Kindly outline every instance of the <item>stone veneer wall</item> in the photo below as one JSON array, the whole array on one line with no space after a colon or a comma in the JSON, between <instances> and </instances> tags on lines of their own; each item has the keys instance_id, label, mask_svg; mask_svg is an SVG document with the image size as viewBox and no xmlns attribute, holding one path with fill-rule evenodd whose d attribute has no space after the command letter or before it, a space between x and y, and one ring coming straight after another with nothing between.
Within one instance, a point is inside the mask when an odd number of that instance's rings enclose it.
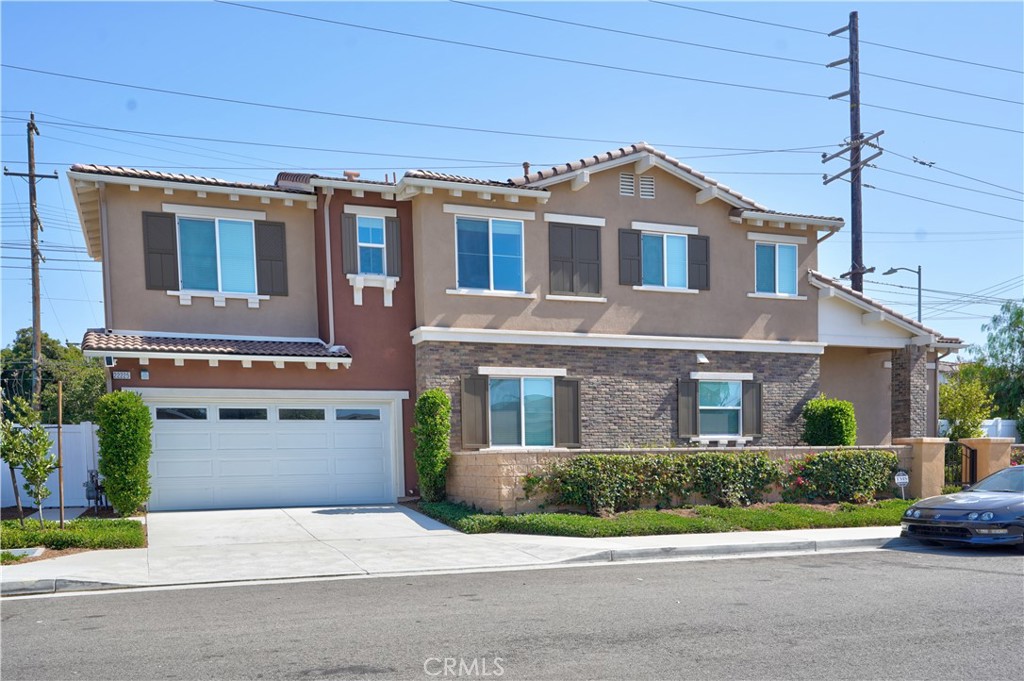
<instances>
[{"instance_id":1,"label":"stone veneer wall","mask_svg":"<svg viewBox=\"0 0 1024 681\"><path fill-rule=\"evenodd\" d=\"M677 422L677 379L689 377L691 371L752 373L755 379L763 382L763 437L756 440L757 445L789 445L799 442L802 434L801 410L806 401L819 393L819 355L775 353L704 352L710 363L698 364L696 351L672 350L431 342L416 345L417 392L437 387L446 391L452 398L452 451L461 452L461 377L476 375L480 366L548 368L566 368L570 377L581 378L582 443L584 447L653 447L679 444Z\"/></svg>"},{"instance_id":2,"label":"stone veneer wall","mask_svg":"<svg viewBox=\"0 0 1024 681\"><path fill-rule=\"evenodd\" d=\"M894 350L892 354L891 395L891 432L893 438L926 436L928 431L928 403L929 397L927 363L927 350L922 346L908 346L900 350Z\"/></svg>"},{"instance_id":3,"label":"stone veneer wall","mask_svg":"<svg viewBox=\"0 0 1024 681\"><path fill-rule=\"evenodd\" d=\"M455 453L450 460L447 484L448 498L490 512L500 511L509 514L537 511L544 499L525 499L521 477L553 460L573 457L583 453L608 453L640 455L658 453L692 453L698 451L762 451L783 462L800 459L810 453L824 451L821 447L767 447L763 448L694 449L608 450L573 450L547 451L495 450ZM918 474L912 466L913 446L860 447L856 449L881 449L895 452L899 458L899 466L914 476ZM768 499L776 501L781 498L774 492Z\"/></svg>"}]
</instances>

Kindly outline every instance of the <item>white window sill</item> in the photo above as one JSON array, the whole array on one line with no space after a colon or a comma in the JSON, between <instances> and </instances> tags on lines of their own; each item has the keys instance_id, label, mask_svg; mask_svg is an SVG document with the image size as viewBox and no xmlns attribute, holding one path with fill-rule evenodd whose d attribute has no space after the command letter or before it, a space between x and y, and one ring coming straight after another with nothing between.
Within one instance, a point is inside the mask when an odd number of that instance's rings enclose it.
<instances>
[{"instance_id":1,"label":"white window sill","mask_svg":"<svg viewBox=\"0 0 1024 681\"><path fill-rule=\"evenodd\" d=\"M384 307L392 307L393 303L393 292L400 280L400 277L372 274L348 274L347 278L350 284L353 288L354 305L359 306L363 305L363 298L362 293L364 288L368 287L373 288L382 288L384 291Z\"/></svg>"},{"instance_id":2,"label":"white window sill","mask_svg":"<svg viewBox=\"0 0 1024 681\"><path fill-rule=\"evenodd\" d=\"M721 444L728 445L729 443L742 444L749 444L754 438L750 436L730 436L726 435L714 436L702 436L691 438L691 442L694 442L706 445L717 444Z\"/></svg>"},{"instance_id":3,"label":"white window sill","mask_svg":"<svg viewBox=\"0 0 1024 681\"><path fill-rule=\"evenodd\" d=\"M256 309L260 307L260 301L271 299L269 295L234 293L225 293L213 291L197 290L180 290L176 291L166 291L167 295L178 297L180 305L187 306L192 304L192 298L212 298L215 307L225 307L227 299L233 299L246 300L249 308Z\"/></svg>"},{"instance_id":4,"label":"white window sill","mask_svg":"<svg viewBox=\"0 0 1024 681\"><path fill-rule=\"evenodd\" d=\"M475 450L482 453L505 452L520 452L524 453L535 452L549 452L572 451L564 447L548 446L524 446L505 445L501 446L492 446Z\"/></svg>"},{"instance_id":5,"label":"white window sill","mask_svg":"<svg viewBox=\"0 0 1024 681\"><path fill-rule=\"evenodd\" d=\"M608 301L606 297L574 295L565 295L549 294L544 296L546 300L554 301L573 302L603 303L607 303Z\"/></svg>"},{"instance_id":6,"label":"white window sill","mask_svg":"<svg viewBox=\"0 0 1024 681\"><path fill-rule=\"evenodd\" d=\"M785 300L807 300L807 296L786 294L764 293L749 292L751 293L747 293L747 297L751 298Z\"/></svg>"},{"instance_id":7,"label":"white window sill","mask_svg":"<svg viewBox=\"0 0 1024 681\"><path fill-rule=\"evenodd\" d=\"M446 293L450 295L456 295L505 298L524 299L537 299L536 294L520 292L483 289L446 289Z\"/></svg>"},{"instance_id":8,"label":"white window sill","mask_svg":"<svg viewBox=\"0 0 1024 681\"><path fill-rule=\"evenodd\" d=\"M639 291L673 293L696 294L700 291L695 289L661 286L641 285L639 286L632 286L633 290Z\"/></svg>"}]
</instances>

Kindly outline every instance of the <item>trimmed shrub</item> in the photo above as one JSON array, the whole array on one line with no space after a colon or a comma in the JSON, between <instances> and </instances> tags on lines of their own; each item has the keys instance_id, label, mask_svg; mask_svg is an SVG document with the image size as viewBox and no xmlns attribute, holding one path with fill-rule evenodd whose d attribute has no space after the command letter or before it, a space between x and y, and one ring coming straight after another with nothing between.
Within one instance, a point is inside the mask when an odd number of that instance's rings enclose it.
<instances>
[{"instance_id":1,"label":"trimmed shrub","mask_svg":"<svg viewBox=\"0 0 1024 681\"><path fill-rule=\"evenodd\" d=\"M549 463L541 472L528 474L523 480L524 490L528 498L539 491L547 494L548 501L557 505L584 507L589 514L606 514L640 507L644 502L666 504L673 498L685 497L689 473L685 456L678 455L618 455L588 454Z\"/></svg>"},{"instance_id":2,"label":"trimmed shrub","mask_svg":"<svg viewBox=\"0 0 1024 681\"><path fill-rule=\"evenodd\" d=\"M96 410L99 445L99 471L103 478L104 489L111 504L118 514L125 516L133 514L145 504L150 496L149 463L151 452L151 437L152 421L149 409L135 392L118 391L104 395L97 401Z\"/></svg>"},{"instance_id":3,"label":"trimmed shrub","mask_svg":"<svg viewBox=\"0 0 1024 681\"><path fill-rule=\"evenodd\" d=\"M832 398L822 394L806 402L802 413L805 423L802 437L804 441L813 446L852 446L856 444L856 420L854 407L850 402Z\"/></svg>"},{"instance_id":4,"label":"trimmed shrub","mask_svg":"<svg viewBox=\"0 0 1024 681\"><path fill-rule=\"evenodd\" d=\"M415 407L415 424L411 430L416 442L414 455L419 479L420 494L422 499L429 502L443 501L446 496L446 476L448 463L450 456L451 405L449 396L440 387L425 391L418 397Z\"/></svg>"},{"instance_id":5,"label":"trimmed shrub","mask_svg":"<svg viewBox=\"0 0 1024 681\"><path fill-rule=\"evenodd\" d=\"M878 494L891 491L893 484L893 477L898 467L898 459L895 453L882 450L835 450L809 455L800 461L794 462L783 492L783 498L788 501L804 499L812 500L816 499L863 503L871 500Z\"/></svg>"},{"instance_id":6,"label":"trimmed shrub","mask_svg":"<svg viewBox=\"0 0 1024 681\"><path fill-rule=\"evenodd\" d=\"M779 483L783 477L782 464L763 452L698 452L687 457L691 476L690 491L700 495L708 502L723 506L747 505L761 501L774 485Z\"/></svg>"}]
</instances>

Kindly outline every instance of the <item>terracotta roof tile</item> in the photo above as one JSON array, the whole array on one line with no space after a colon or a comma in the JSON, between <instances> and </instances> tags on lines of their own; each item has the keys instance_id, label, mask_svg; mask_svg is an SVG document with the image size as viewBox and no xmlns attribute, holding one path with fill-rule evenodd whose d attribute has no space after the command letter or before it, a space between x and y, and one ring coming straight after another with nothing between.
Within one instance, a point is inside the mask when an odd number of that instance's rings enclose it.
<instances>
[{"instance_id":1,"label":"terracotta roof tile","mask_svg":"<svg viewBox=\"0 0 1024 681\"><path fill-rule=\"evenodd\" d=\"M76 172L129 178L176 182L232 188L290 192L300 194L311 194L312 192L301 189L262 184L233 182L215 178L175 173L171 173L117 166L112 166L89 164L76 164L71 167L71 172Z\"/></svg>"},{"instance_id":2,"label":"terracotta roof tile","mask_svg":"<svg viewBox=\"0 0 1024 681\"><path fill-rule=\"evenodd\" d=\"M262 356L328 358L343 359L352 357L344 346L336 346L334 352L323 343L307 341L279 341L190 338L186 336L173 338L153 336L117 334L103 329L90 329L85 334L82 344L83 351L106 352L140 352L186 354L218 354L226 356Z\"/></svg>"},{"instance_id":3,"label":"terracotta roof tile","mask_svg":"<svg viewBox=\"0 0 1024 681\"><path fill-rule=\"evenodd\" d=\"M520 186L512 180L500 181L482 179L418 169L405 172L405 177L472 184L476 184L489 186L512 187Z\"/></svg>"},{"instance_id":4,"label":"terracotta roof tile","mask_svg":"<svg viewBox=\"0 0 1024 681\"><path fill-rule=\"evenodd\" d=\"M816 271L810 270L810 276L815 279L844 293L854 297L871 306L918 329L924 333L935 336L941 343L962 343L961 339L953 337L945 337L938 331L921 323L916 320L880 303L860 292Z\"/></svg>"}]
</instances>

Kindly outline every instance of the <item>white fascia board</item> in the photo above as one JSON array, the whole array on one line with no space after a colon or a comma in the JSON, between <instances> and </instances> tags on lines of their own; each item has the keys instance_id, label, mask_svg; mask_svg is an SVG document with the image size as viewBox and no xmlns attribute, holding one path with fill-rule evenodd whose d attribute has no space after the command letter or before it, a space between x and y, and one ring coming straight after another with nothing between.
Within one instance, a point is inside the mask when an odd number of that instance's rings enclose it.
<instances>
[{"instance_id":1,"label":"white fascia board","mask_svg":"<svg viewBox=\"0 0 1024 681\"><path fill-rule=\"evenodd\" d=\"M458 204L446 204L443 204L443 212L449 214L461 215L473 217L480 217L532 221L536 219L536 214L531 211L504 209Z\"/></svg>"},{"instance_id":2,"label":"white fascia board","mask_svg":"<svg viewBox=\"0 0 1024 681\"><path fill-rule=\"evenodd\" d=\"M548 191L539 189L530 189L517 187L496 185L486 185L468 182L461 182L405 177L398 184L399 192L406 187L447 189L459 189L465 192L484 192L499 195L513 195L523 197L547 199L550 195Z\"/></svg>"},{"instance_id":3,"label":"white fascia board","mask_svg":"<svg viewBox=\"0 0 1024 681\"><path fill-rule=\"evenodd\" d=\"M581 216L556 213L544 213L543 216L546 222L564 223L577 225L603 227L606 225L606 219L599 217Z\"/></svg>"},{"instance_id":4,"label":"white fascia board","mask_svg":"<svg viewBox=\"0 0 1024 681\"><path fill-rule=\"evenodd\" d=\"M694 235L699 233L699 229L694 226L677 225L637 221L631 221L631 228L634 230L663 233L689 235Z\"/></svg>"},{"instance_id":5,"label":"white fascia board","mask_svg":"<svg viewBox=\"0 0 1024 681\"><path fill-rule=\"evenodd\" d=\"M478 369L478 375L494 376L521 377L567 377L567 368L541 368L507 367L481 366Z\"/></svg>"},{"instance_id":6,"label":"white fascia board","mask_svg":"<svg viewBox=\"0 0 1024 681\"><path fill-rule=\"evenodd\" d=\"M326 344L321 339L313 337L250 336L203 333L130 330L113 329L109 332L115 335L138 336L144 336L162 338L180 338L214 340L277 342L316 343L326 348Z\"/></svg>"},{"instance_id":7,"label":"white fascia board","mask_svg":"<svg viewBox=\"0 0 1024 681\"><path fill-rule=\"evenodd\" d=\"M782 234L765 233L755 232L747 232L747 239L751 241L758 241L775 243L796 244L808 244L808 239L804 237Z\"/></svg>"},{"instance_id":8,"label":"white fascia board","mask_svg":"<svg viewBox=\"0 0 1024 681\"><path fill-rule=\"evenodd\" d=\"M743 210L740 217L745 219L792 223L793 224L804 224L809 226L829 228L830 229L840 229L846 223L842 220L828 220L819 218L803 217L792 215L773 213L751 210Z\"/></svg>"},{"instance_id":9,"label":"white fascia board","mask_svg":"<svg viewBox=\"0 0 1024 681\"><path fill-rule=\"evenodd\" d=\"M907 346L907 339L899 339L822 333L818 336L820 341L830 347L878 348L879 349L901 349Z\"/></svg>"},{"instance_id":10,"label":"white fascia board","mask_svg":"<svg viewBox=\"0 0 1024 681\"><path fill-rule=\"evenodd\" d=\"M211 206L198 206L181 204L163 203L162 208L163 212L179 215L202 217L253 220L266 220L266 211L258 211L222 208Z\"/></svg>"},{"instance_id":11,"label":"white fascia board","mask_svg":"<svg viewBox=\"0 0 1024 681\"><path fill-rule=\"evenodd\" d=\"M319 390L312 389L274 390L226 389L162 388L145 388L130 389L149 401L160 401L188 399L195 400L251 400L279 402L285 401L296 402L305 402L334 400L338 401L385 402L409 399L409 393L405 391Z\"/></svg>"},{"instance_id":12,"label":"white fascia board","mask_svg":"<svg viewBox=\"0 0 1024 681\"><path fill-rule=\"evenodd\" d=\"M281 191L221 186L183 181L171 181L76 172L68 171L68 177L79 181L101 183L139 186L190 191L198 191L221 194L275 198L303 202L315 201L315 195Z\"/></svg>"},{"instance_id":13,"label":"white fascia board","mask_svg":"<svg viewBox=\"0 0 1024 681\"><path fill-rule=\"evenodd\" d=\"M754 378L753 373L745 372L690 372L690 379L695 380L710 380L733 381L750 381Z\"/></svg>"},{"instance_id":14,"label":"white fascia board","mask_svg":"<svg viewBox=\"0 0 1024 681\"><path fill-rule=\"evenodd\" d=\"M410 333L414 345L424 342L460 342L521 345L567 346L609 348L633 348L678 350L748 352L823 355L825 344L820 342L704 338L618 334L481 329L420 326Z\"/></svg>"},{"instance_id":15,"label":"white fascia board","mask_svg":"<svg viewBox=\"0 0 1024 681\"><path fill-rule=\"evenodd\" d=\"M397 192L397 185L385 184L377 184L373 183L322 178L312 178L310 183L312 187L328 188L352 191L367 191L375 193L388 194L393 194Z\"/></svg>"},{"instance_id":16,"label":"white fascia board","mask_svg":"<svg viewBox=\"0 0 1024 681\"><path fill-rule=\"evenodd\" d=\"M98 262L102 262L102 240L99 234L100 228L97 217L95 228L96 234L95 240L88 227L89 221L84 214L80 199L80 192L85 189L77 187L70 171L67 171L67 178L72 195L74 199L76 210L78 217L84 240L87 246L87 254L94 260ZM97 188L91 186L87 191L97 192Z\"/></svg>"},{"instance_id":17,"label":"white fascia board","mask_svg":"<svg viewBox=\"0 0 1024 681\"><path fill-rule=\"evenodd\" d=\"M319 364L336 363L346 367L351 366L352 358L330 357L303 357L289 356L225 354L219 353L180 353L153 351L116 351L86 350L82 353L88 357L105 357L143 359L171 359L177 361L203 361L216 360L220 362L238 361L243 362L274 362L297 363L315 362Z\"/></svg>"},{"instance_id":18,"label":"white fascia board","mask_svg":"<svg viewBox=\"0 0 1024 681\"><path fill-rule=\"evenodd\" d=\"M346 214L371 217L380 217L384 218L391 217L397 217L397 209L393 208L350 204L345 204L342 211Z\"/></svg>"},{"instance_id":19,"label":"white fascia board","mask_svg":"<svg viewBox=\"0 0 1024 681\"><path fill-rule=\"evenodd\" d=\"M872 313L880 311L879 308L866 302L843 291L818 280L808 275L810 284L820 289L829 289L833 292L833 296L848 302L861 309ZM921 328L889 314L885 314L884 322L894 325L916 336L926 332ZM819 334L823 336L827 334Z\"/></svg>"}]
</instances>

